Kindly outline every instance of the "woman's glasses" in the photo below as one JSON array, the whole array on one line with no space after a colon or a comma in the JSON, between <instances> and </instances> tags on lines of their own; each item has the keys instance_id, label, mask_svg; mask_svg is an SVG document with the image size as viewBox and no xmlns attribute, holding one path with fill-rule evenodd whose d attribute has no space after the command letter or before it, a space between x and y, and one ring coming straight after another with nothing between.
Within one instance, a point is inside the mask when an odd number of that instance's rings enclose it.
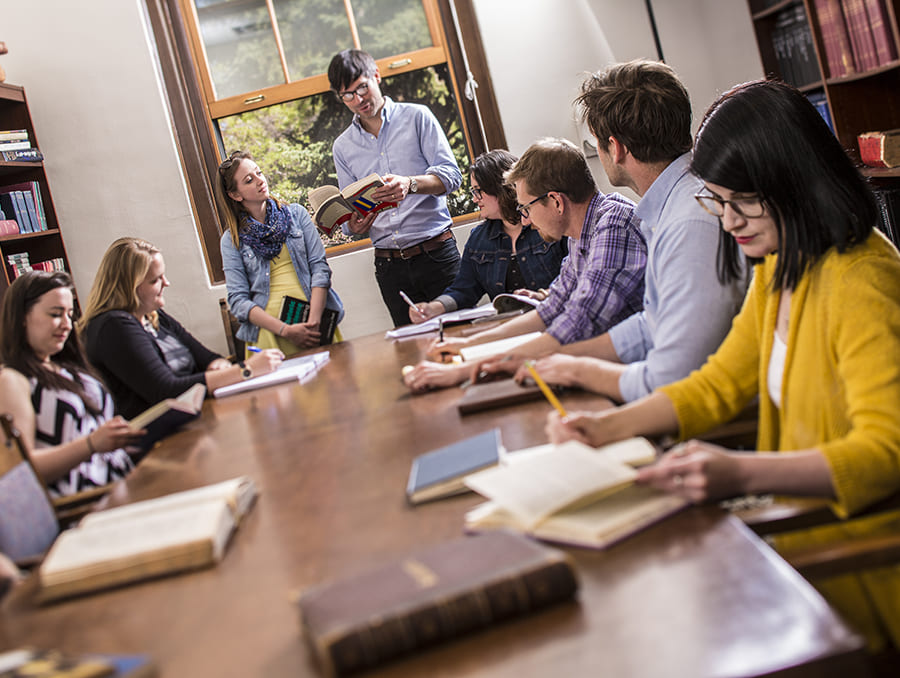
<instances>
[{"instance_id":1,"label":"woman's glasses","mask_svg":"<svg viewBox=\"0 0 900 678\"><path fill-rule=\"evenodd\" d=\"M725 205L730 205L735 213L746 218L757 218L763 216L765 209L764 201L758 196L749 196L727 200L713 193L698 193L694 197L703 209L710 214L717 217L723 217L725 212Z\"/></svg>"},{"instance_id":2,"label":"woman's glasses","mask_svg":"<svg viewBox=\"0 0 900 678\"><path fill-rule=\"evenodd\" d=\"M482 198L483 194L483 190L478 187L472 187L469 191L473 199L478 200Z\"/></svg>"}]
</instances>

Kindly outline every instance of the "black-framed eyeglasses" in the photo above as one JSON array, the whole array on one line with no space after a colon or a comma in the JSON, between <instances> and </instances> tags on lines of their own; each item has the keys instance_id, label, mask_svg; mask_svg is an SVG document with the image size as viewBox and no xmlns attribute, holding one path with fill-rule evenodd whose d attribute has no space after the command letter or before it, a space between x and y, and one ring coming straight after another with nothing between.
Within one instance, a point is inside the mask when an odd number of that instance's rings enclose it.
<instances>
[{"instance_id":1,"label":"black-framed eyeglasses","mask_svg":"<svg viewBox=\"0 0 900 678\"><path fill-rule=\"evenodd\" d=\"M537 202L549 196L549 191L524 204L518 204L517 209L518 213L524 218L529 218L530 210L531 206Z\"/></svg>"},{"instance_id":2,"label":"black-framed eyeglasses","mask_svg":"<svg viewBox=\"0 0 900 678\"><path fill-rule=\"evenodd\" d=\"M351 102L357 97L364 97L368 92L370 86L368 82L363 82L358 87L353 90L350 90L338 93L338 97L345 102Z\"/></svg>"},{"instance_id":3,"label":"black-framed eyeglasses","mask_svg":"<svg viewBox=\"0 0 900 678\"><path fill-rule=\"evenodd\" d=\"M749 196L727 200L713 193L696 193L695 198L702 208L711 215L718 217L724 216L725 204L730 205L735 213L746 218L760 218L765 212L765 204L759 196Z\"/></svg>"},{"instance_id":4,"label":"black-framed eyeglasses","mask_svg":"<svg viewBox=\"0 0 900 678\"><path fill-rule=\"evenodd\" d=\"M482 199L483 191L480 187L471 187L469 192L473 199L478 200Z\"/></svg>"}]
</instances>

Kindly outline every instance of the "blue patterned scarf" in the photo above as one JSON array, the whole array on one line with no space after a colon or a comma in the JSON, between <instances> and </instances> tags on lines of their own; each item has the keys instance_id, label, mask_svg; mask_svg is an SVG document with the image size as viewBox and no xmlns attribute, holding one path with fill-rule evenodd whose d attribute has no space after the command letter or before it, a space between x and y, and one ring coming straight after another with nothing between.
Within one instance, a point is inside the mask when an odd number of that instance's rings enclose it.
<instances>
[{"instance_id":1,"label":"blue patterned scarf","mask_svg":"<svg viewBox=\"0 0 900 678\"><path fill-rule=\"evenodd\" d=\"M271 261L281 250L289 233L291 222L288 207L286 206L279 208L276 202L270 198L267 203L266 218L265 223L261 223L245 212L242 222L243 228L240 234L242 243L246 244L260 257L267 261Z\"/></svg>"}]
</instances>

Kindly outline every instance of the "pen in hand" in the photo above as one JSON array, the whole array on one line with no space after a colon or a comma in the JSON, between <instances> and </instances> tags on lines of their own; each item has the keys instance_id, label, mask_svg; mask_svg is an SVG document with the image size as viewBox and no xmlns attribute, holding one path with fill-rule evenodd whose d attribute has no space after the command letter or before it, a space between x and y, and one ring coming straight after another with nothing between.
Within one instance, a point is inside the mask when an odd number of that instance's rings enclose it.
<instances>
[{"instance_id":1,"label":"pen in hand","mask_svg":"<svg viewBox=\"0 0 900 678\"><path fill-rule=\"evenodd\" d=\"M247 347L247 350L252 353L259 353L263 350L258 347L254 346L251 346Z\"/></svg>"},{"instance_id":2,"label":"pen in hand","mask_svg":"<svg viewBox=\"0 0 900 678\"><path fill-rule=\"evenodd\" d=\"M558 412L562 417L566 417L567 413L551 389L540 376L534 367L534 360L527 360L524 364L532 377L548 401Z\"/></svg>"},{"instance_id":3,"label":"pen in hand","mask_svg":"<svg viewBox=\"0 0 900 678\"><path fill-rule=\"evenodd\" d=\"M426 315L412 300L402 289L399 293L402 299L413 309L420 315L423 317L426 317Z\"/></svg>"}]
</instances>

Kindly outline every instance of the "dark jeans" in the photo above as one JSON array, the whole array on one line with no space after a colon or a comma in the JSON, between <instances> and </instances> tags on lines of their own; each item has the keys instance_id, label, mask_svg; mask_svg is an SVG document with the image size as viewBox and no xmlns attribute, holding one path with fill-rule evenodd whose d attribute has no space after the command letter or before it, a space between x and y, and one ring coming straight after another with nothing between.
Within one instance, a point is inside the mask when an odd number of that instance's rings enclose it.
<instances>
[{"instance_id":1,"label":"dark jeans","mask_svg":"<svg viewBox=\"0 0 900 678\"><path fill-rule=\"evenodd\" d=\"M375 257L375 274L384 302L390 313L395 327L410 324L409 307L399 294L402 289L415 303L431 301L445 290L454 280L459 268L460 256L455 239L446 240L438 249L417 255L409 259Z\"/></svg>"}]
</instances>

